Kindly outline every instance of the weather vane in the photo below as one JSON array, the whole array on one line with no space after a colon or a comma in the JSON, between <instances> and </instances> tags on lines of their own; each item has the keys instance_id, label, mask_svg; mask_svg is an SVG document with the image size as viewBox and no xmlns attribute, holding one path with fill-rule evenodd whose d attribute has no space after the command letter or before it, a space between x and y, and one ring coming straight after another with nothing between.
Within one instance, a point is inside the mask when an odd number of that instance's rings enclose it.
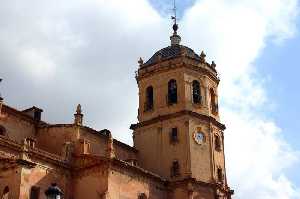
<instances>
[{"instance_id":1,"label":"weather vane","mask_svg":"<svg viewBox=\"0 0 300 199\"><path fill-rule=\"evenodd\" d=\"M177 21L177 11L176 4L176 0L174 0L173 2L173 6L174 4L172 11L173 9L174 15L170 17L172 18L170 19L174 20L173 28L175 36L177 33L178 28Z\"/></svg>"},{"instance_id":2,"label":"weather vane","mask_svg":"<svg viewBox=\"0 0 300 199\"><path fill-rule=\"evenodd\" d=\"M177 12L176 14L177 10L176 5L176 0L174 0L173 3L173 9L172 9L174 13L174 16L171 17L172 20L174 20L174 24L177 24Z\"/></svg>"}]
</instances>

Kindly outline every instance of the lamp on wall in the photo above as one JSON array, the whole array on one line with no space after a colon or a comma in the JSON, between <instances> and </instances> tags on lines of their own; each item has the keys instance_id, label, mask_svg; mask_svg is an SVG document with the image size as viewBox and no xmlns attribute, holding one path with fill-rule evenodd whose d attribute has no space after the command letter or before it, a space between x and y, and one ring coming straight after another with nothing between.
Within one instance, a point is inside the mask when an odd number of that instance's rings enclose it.
<instances>
[{"instance_id":1,"label":"lamp on wall","mask_svg":"<svg viewBox=\"0 0 300 199\"><path fill-rule=\"evenodd\" d=\"M63 194L63 193L59 187L58 187L56 183L52 183L50 187L45 191L45 196L46 194L47 199L61 199L61 197Z\"/></svg>"}]
</instances>

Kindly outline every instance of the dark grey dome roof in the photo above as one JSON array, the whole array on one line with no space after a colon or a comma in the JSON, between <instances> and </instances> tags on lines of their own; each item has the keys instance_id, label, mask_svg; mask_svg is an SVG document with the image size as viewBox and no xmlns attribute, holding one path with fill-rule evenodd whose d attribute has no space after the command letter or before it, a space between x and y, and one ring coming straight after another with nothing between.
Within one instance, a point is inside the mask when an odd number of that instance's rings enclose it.
<instances>
[{"instance_id":1,"label":"dark grey dome roof","mask_svg":"<svg viewBox=\"0 0 300 199\"><path fill-rule=\"evenodd\" d=\"M182 45L171 45L156 52L143 66L146 66L151 65L157 62L159 59L164 60L176 57L181 55L185 52L186 52L186 56L197 60L200 61L200 57L190 48Z\"/></svg>"}]
</instances>

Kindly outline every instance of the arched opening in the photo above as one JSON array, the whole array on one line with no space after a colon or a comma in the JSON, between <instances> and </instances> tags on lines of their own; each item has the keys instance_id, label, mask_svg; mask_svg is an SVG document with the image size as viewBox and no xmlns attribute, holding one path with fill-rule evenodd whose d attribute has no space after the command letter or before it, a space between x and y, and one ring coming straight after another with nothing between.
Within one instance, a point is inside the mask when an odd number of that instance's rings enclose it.
<instances>
[{"instance_id":1,"label":"arched opening","mask_svg":"<svg viewBox=\"0 0 300 199\"><path fill-rule=\"evenodd\" d=\"M192 82L192 87L193 91L192 89L193 95L193 103L197 104L201 103L201 92L200 85L199 81L195 80Z\"/></svg>"},{"instance_id":2,"label":"arched opening","mask_svg":"<svg viewBox=\"0 0 300 199\"><path fill-rule=\"evenodd\" d=\"M223 173L221 168L218 168L217 171L217 177L219 182L222 182L223 180Z\"/></svg>"},{"instance_id":3,"label":"arched opening","mask_svg":"<svg viewBox=\"0 0 300 199\"><path fill-rule=\"evenodd\" d=\"M3 199L9 199L9 193L10 191L8 186L6 186L3 191L2 198Z\"/></svg>"},{"instance_id":4,"label":"arched opening","mask_svg":"<svg viewBox=\"0 0 300 199\"><path fill-rule=\"evenodd\" d=\"M171 177L176 177L180 175L180 166L178 161L176 160L175 159L172 163L171 170Z\"/></svg>"},{"instance_id":5,"label":"arched opening","mask_svg":"<svg viewBox=\"0 0 300 199\"><path fill-rule=\"evenodd\" d=\"M5 136L6 134L6 129L2 126L0 124L0 136Z\"/></svg>"},{"instance_id":6,"label":"arched opening","mask_svg":"<svg viewBox=\"0 0 300 199\"><path fill-rule=\"evenodd\" d=\"M177 127L175 127L171 129L170 136L170 141L171 143L175 143L178 142L178 131Z\"/></svg>"},{"instance_id":7,"label":"arched opening","mask_svg":"<svg viewBox=\"0 0 300 199\"><path fill-rule=\"evenodd\" d=\"M153 101L154 103L153 94L153 88L154 87L150 86L146 88L146 97L145 108L144 106L146 112L147 111L154 109L153 108Z\"/></svg>"},{"instance_id":8,"label":"arched opening","mask_svg":"<svg viewBox=\"0 0 300 199\"><path fill-rule=\"evenodd\" d=\"M213 114L217 114L218 112L218 106L215 93L213 89L211 87L210 92L211 106L211 110Z\"/></svg>"},{"instance_id":9,"label":"arched opening","mask_svg":"<svg viewBox=\"0 0 300 199\"><path fill-rule=\"evenodd\" d=\"M141 193L138 195L138 199L147 199L147 195L145 193Z\"/></svg>"},{"instance_id":10,"label":"arched opening","mask_svg":"<svg viewBox=\"0 0 300 199\"><path fill-rule=\"evenodd\" d=\"M221 149L221 141L219 136L215 136L215 150L220 151Z\"/></svg>"},{"instance_id":11,"label":"arched opening","mask_svg":"<svg viewBox=\"0 0 300 199\"><path fill-rule=\"evenodd\" d=\"M33 186L32 188L31 186L30 195L30 199L39 199L40 191L40 187Z\"/></svg>"},{"instance_id":12,"label":"arched opening","mask_svg":"<svg viewBox=\"0 0 300 199\"><path fill-rule=\"evenodd\" d=\"M176 104L177 102L177 85L176 80L172 79L168 82L168 103L169 105Z\"/></svg>"}]
</instances>

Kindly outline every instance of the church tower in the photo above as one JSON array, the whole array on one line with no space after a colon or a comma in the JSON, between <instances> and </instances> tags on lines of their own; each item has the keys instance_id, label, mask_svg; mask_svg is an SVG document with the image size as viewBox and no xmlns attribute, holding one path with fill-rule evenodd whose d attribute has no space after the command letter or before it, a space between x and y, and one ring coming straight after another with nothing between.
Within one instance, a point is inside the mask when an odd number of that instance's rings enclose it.
<instances>
[{"instance_id":1,"label":"church tower","mask_svg":"<svg viewBox=\"0 0 300 199\"><path fill-rule=\"evenodd\" d=\"M139 96L138 123L131 126L133 133L134 145L138 152L139 165L144 168L165 178L169 181L172 188L172 194L171 198L177 199L188 198L206 199L215 198L231 198L232 191L228 188L226 177L224 150L224 134L225 126L220 122L218 104L218 89L219 79L214 61L210 64L206 62L206 56L203 52L198 54L188 47L180 45L181 37L177 34L178 26L175 20L173 27L173 35L170 37L171 45L158 51L147 61L139 60L139 68L136 74L136 78L139 90Z\"/></svg>"}]
</instances>

